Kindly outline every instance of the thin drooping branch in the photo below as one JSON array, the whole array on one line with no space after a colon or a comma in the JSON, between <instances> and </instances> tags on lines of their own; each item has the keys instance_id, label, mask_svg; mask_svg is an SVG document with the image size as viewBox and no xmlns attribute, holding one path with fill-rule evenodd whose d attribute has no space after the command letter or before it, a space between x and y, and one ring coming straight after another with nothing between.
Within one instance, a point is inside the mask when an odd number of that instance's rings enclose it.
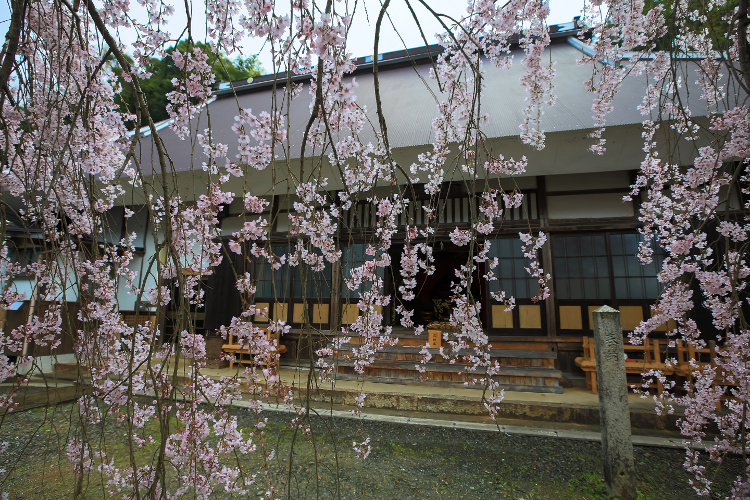
<instances>
[{"instance_id":1,"label":"thin drooping branch","mask_svg":"<svg viewBox=\"0 0 750 500\"><path fill-rule=\"evenodd\" d=\"M317 71L317 84L315 100L311 114L304 131L301 147L300 157L299 182L304 182L304 168L306 147L310 132L315 121L321 112L326 112L322 109L324 105L323 100L323 60L319 56ZM327 0L325 14L330 16L333 8L333 0Z\"/></svg>"}]
</instances>

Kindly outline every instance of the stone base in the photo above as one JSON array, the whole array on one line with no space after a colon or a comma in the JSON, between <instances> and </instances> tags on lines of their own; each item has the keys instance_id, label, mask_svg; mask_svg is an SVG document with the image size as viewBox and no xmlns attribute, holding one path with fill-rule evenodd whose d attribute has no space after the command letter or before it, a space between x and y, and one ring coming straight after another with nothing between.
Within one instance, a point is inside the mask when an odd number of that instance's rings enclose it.
<instances>
[{"instance_id":1,"label":"stone base","mask_svg":"<svg viewBox=\"0 0 750 500\"><path fill-rule=\"evenodd\" d=\"M222 345L227 342L222 337L214 335L210 335L205 338L206 344L206 368L225 368L229 367L229 362L223 358L224 354L222 350Z\"/></svg>"}]
</instances>

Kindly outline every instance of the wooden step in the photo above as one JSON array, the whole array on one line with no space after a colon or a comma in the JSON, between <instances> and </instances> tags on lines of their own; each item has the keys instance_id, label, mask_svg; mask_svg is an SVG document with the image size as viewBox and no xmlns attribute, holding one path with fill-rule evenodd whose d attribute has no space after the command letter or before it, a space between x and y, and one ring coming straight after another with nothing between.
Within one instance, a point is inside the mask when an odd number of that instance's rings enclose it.
<instances>
[{"instance_id":1,"label":"wooden step","mask_svg":"<svg viewBox=\"0 0 750 500\"><path fill-rule=\"evenodd\" d=\"M557 353L552 351L532 350L494 349L489 350L491 358L513 358L536 359L557 359ZM378 350L378 352L389 353L420 353L423 345L418 348L415 346L397 345L395 346L386 346ZM350 351L354 348L358 348L361 344L347 343L338 348L339 351ZM474 349L463 349L458 351L457 355L462 356L467 354L471 355L475 354ZM440 353L440 349L436 348L428 348L427 351L432 355L436 355ZM455 354L448 347L444 347L443 351L449 355Z\"/></svg>"},{"instance_id":2,"label":"wooden step","mask_svg":"<svg viewBox=\"0 0 750 500\"><path fill-rule=\"evenodd\" d=\"M461 384L486 374L486 367L478 367L476 371L468 371L466 364L459 361L450 364L450 346L444 343L443 350L446 356L440 355L440 349L426 347L427 335L418 336L399 332L397 345L382 347L374 356L374 361L364 369L363 375L354 371L355 361L351 356L352 351L360 347L363 339L355 336L347 343L336 348L337 356L323 359L335 367L336 377L343 379L364 377L375 382L409 383L424 382L435 384ZM519 344L502 342L499 348L489 349L490 359L499 363L498 373L492 377L503 388L508 390L562 393L562 388L559 383L562 378L562 372L554 367L557 353L549 348L549 344L524 342ZM457 357L476 354L472 348L458 350ZM431 362L421 363L425 349L432 357Z\"/></svg>"},{"instance_id":3,"label":"wooden step","mask_svg":"<svg viewBox=\"0 0 750 500\"><path fill-rule=\"evenodd\" d=\"M510 366L500 366L497 375L502 376L512 376L541 377L558 379L562 379L562 372L556 368L536 367ZM476 371L468 371L466 365L461 364L439 363L429 362L419 365L424 366L426 372L435 371L435 372L454 373L483 374L487 372L485 367L478 367ZM408 371L417 371L414 362L394 361L376 359L375 361L368 365L368 368L380 368L401 370ZM342 359L324 358L326 362L338 367L352 367L356 364L354 360Z\"/></svg>"},{"instance_id":4,"label":"wooden step","mask_svg":"<svg viewBox=\"0 0 750 500\"><path fill-rule=\"evenodd\" d=\"M550 352L551 343L545 340L525 341L509 341L500 339L490 340L489 344L495 348L499 349L514 350L524 350L538 352ZM397 346L421 347L428 343L428 335L426 331L421 335L417 336L412 333L408 334L392 334L390 337L398 340ZM357 345L362 343L362 337L354 335L350 339L349 344ZM447 349L450 347L447 341L443 340L443 347Z\"/></svg>"},{"instance_id":5,"label":"wooden step","mask_svg":"<svg viewBox=\"0 0 750 500\"><path fill-rule=\"evenodd\" d=\"M482 377L486 370L467 372L465 366L450 365L442 363L426 364L424 372L418 371L414 363L398 363L383 361L365 367L362 374L355 373L353 362L343 363L338 363L334 373L336 378L363 378L375 382L392 382L413 383L417 382L463 384ZM502 367L498 375L493 376L494 381L507 390L542 392L562 393L562 388L559 383L562 374L557 370L548 368L522 367Z\"/></svg>"},{"instance_id":6,"label":"wooden step","mask_svg":"<svg viewBox=\"0 0 750 500\"><path fill-rule=\"evenodd\" d=\"M501 357L491 359L498 362L502 366L532 366L554 368L555 364L555 359L533 358ZM404 352L386 352L380 351L375 354L374 358L383 361L399 361L417 363L421 363L426 356L415 350ZM447 364L453 360L457 363L462 364L466 364L465 357L452 358L449 356L444 357L439 354L434 354L429 360L436 363ZM359 359L350 352L340 352L338 358L343 359Z\"/></svg>"}]
</instances>

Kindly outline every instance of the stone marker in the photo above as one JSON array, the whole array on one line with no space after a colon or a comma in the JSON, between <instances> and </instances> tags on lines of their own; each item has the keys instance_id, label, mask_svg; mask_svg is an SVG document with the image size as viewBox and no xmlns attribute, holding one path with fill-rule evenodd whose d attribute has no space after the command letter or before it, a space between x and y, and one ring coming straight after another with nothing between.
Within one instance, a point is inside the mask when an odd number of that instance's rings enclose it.
<instances>
[{"instance_id":1,"label":"stone marker","mask_svg":"<svg viewBox=\"0 0 750 500\"><path fill-rule=\"evenodd\" d=\"M621 323L619 311L608 306L604 306L593 311L593 320L600 412L605 481L610 495L621 500L636 500L633 451L631 436L630 417L627 395L627 384Z\"/></svg>"}]
</instances>

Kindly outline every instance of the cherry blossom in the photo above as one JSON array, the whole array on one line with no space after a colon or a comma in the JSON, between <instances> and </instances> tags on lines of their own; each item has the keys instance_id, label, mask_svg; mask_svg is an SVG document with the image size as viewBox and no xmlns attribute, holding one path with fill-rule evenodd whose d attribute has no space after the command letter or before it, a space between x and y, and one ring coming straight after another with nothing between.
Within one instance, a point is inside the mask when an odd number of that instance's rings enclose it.
<instances>
[{"instance_id":1,"label":"cherry blossom","mask_svg":"<svg viewBox=\"0 0 750 500\"><path fill-rule=\"evenodd\" d=\"M294 1L286 7L267 0L210 0L205 4L209 50L234 55L249 38L270 49L276 78L273 102L254 110L236 105L231 133L221 135L211 126L214 74L207 54L195 45L192 25L169 33L176 9L160 0L140 0L141 16L126 1L72 3L37 0L25 4L21 22L13 21L0 62L1 187L6 197L4 219L21 220L38 257L35 262L14 262L9 232L0 246L0 309L25 300L42 302L21 326L0 334L0 381L8 381L37 360L23 352L30 345L58 348L67 316L76 319L74 354L90 378L91 390L76 406L82 422L99 422L110 416L128 424L127 444L137 450L159 440L162 452L152 460L120 460L78 433L68 441L67 454L77 474L98 470L110 495L207 498L217 490L244 496L261 488L270 499L281 491L261 471L249 475L226 457L255 453L268 462L275 453L264 439L263 403L273 397L294 413L293 428L309 433L311 412L276 373L277 343L264 329L285 336L291 327L254 300L260 286L252 269L262 265L304 273L339 269L348 238L357 233L365 256L340 277L359 313L353 322L321 338L307 319L300 330L311 339L325 339L311 365L322 380L334 382L334 367L326 361L356 337L351 354L356 372L363 375L382 349L397 343L391 323L413 328L419 279L435 272L437 245L454 243L466 251L466 261L451 272L450 323L455 331L445 334L440 356L463 366L468 382L486 388L483 404L494 418L503 399L487 333L482 327L482 301L472 295L473 280L497 281L498 258L488 258L493 235L506 229L504 218L526 204L513 178L538 171L531 158L491 147L492 117L481 106L489 89L484 68L521 66L525 103L517 137L527 146L545 148L545 111L556 104L556 69L550 56L549 2L472 0L455 24L445 24L428 83L435 103L429 141L404 164L392 145L382 104L368 111L356 94L380 77L361 73L346 45L359 13L339 2ZM714 367L698 368L685 387L671 387L662 372L646 375L668 385L659 409L686 408L679 425L688 445L686 464L699 494L711 494L696 445L703 442L710 427L719 431L707 454L712 461L747 447L748 335L747 307L750 116L746 100L749 76L745 11L730 12L720 1L695 8L686 2L649 7L642 1L599 0L585 4L578 36L584 47L579 62L591 75L581 86L591 94L590 150L601 155L607 149L608 117L616 108L620 91L634 79L644 92L634 103L643 120L641 163L627 199L640 204L640 261L659 264L660 297L631 337L636 343L668 323L667 338L702 348L713 334L719 343ZM206 282L222 264L232 267L242 310L217 331L253 352L262 364L218 381L205 375L207 343L192 313L206 303ZM142 97L150 57L161 57L183 37L191 50L169 53L180 73L167 93L170 128L197 159L193 166L175 165ZM549 298L551 277L539 260L548 236L530 227L520 232L527 272L539 284L533 300ZM464 185L471 209L463 226L441 223L449 183ZM137 324L127 325L118 311L126 300L138 311L154 308L156 319L175 314L172 334L149 315ZM258 426L246 434L224 406L244 398L258 419ZM146 211L148 235L133 234L137 203ZM750 475L746 472L733 484L735 497L748 496ZM272 246L275 228L290 227L284 251ZM136 97L135 108L124 112L119 105L123 85ZM347 450L363 460L372 451L369 437ZM112 218L123 212L128 231L114 237ZM491 296L510 310L517 300L502 289ZM424 373L435 352L424 346L416 369ZM253 175L269 171L271 187L257 187ZM12 411L17 382L0 403ZM372 208L367 226L356 220L361 207ZM294 122L293 106L310 111L303 122ZM190 189L175 172L190 167ZM126 29L135 37L128 47L120 37ZM146 129L128 131L136 116ZM171 370L176 362L186 369L180 378ZM356 413L366 406L366 394L359 395ZM147 430L152 420L161 427L157 436ZM151 165L142 163L145 149L151 149ZM31 296L19 284L24 280L33 286ZM694 318L704 313L712 330ZM123 74L122 82L114 74L115 60ZM237 223L222 234L225 219Z\"/></svg>"}]
</instances>

